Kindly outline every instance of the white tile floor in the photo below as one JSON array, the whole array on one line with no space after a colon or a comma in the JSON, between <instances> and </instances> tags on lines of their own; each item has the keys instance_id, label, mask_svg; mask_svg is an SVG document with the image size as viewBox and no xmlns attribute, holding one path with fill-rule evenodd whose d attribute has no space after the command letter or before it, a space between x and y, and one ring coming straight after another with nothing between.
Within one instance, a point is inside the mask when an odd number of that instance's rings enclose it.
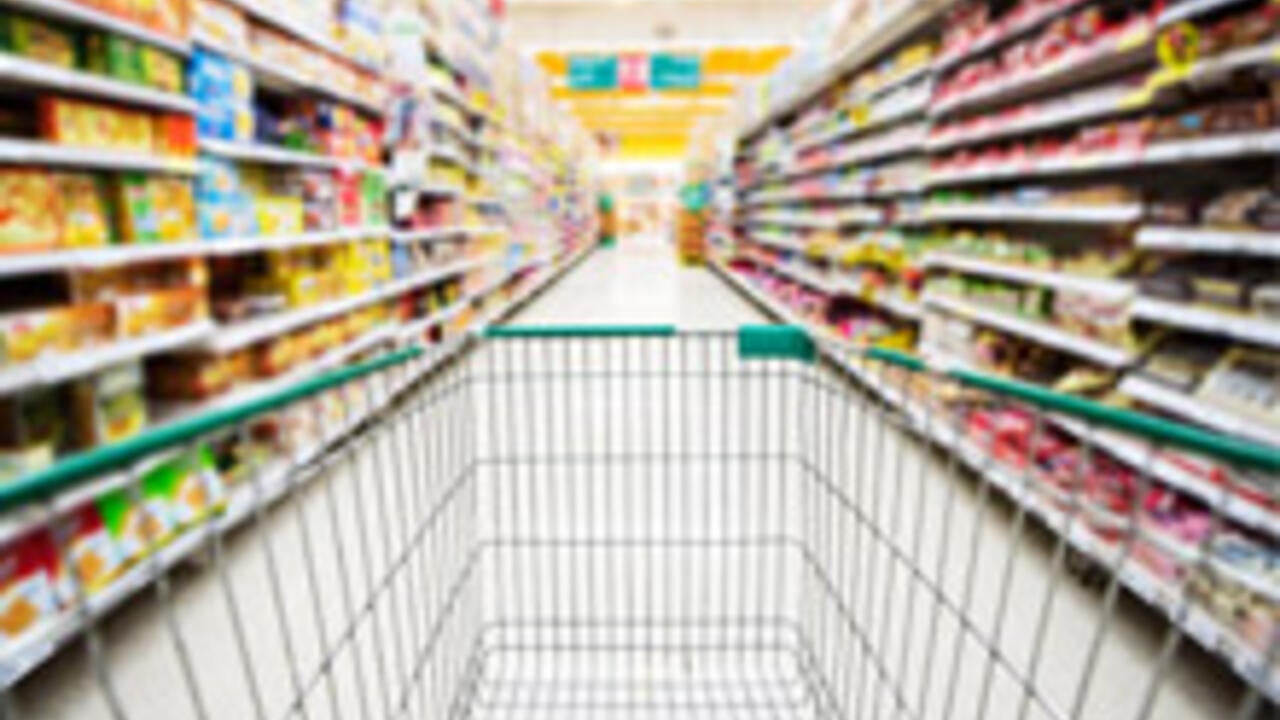
<instances>
[{"instance_id":1,"label":"white tile floor","mask_svg":"<svg viewBox=\"0 0 1280 720\"><path fill-rule=\"evenodd\" d=\"M818 545L818 559L836 563L836 585L862 636L839 624L839 607L820 597L799 625L810 633L809 659L768 649L733 661L679 659L685 655L643 655L630 665L606 654L597 662L580 647L528 655L508 648L474 671L478 695L491 703L465 717L517 719L815 717L811 665L848 667L845 676L826 679L848 706L845 717L1054 718L1043 706L1019 714L1023 686L1001 670L991 675L989 700L977 703L992 656L975 637L987 634L1003 598L1008 598L999 650L1016 667L1026 667L1049 574L1053 537L1036 527L1015 535L1012 511L998 500L981 503L976 481L946 473L946 463L889 427L863 434L835 426L814 401L795 396L786 407L816 410L823 423L787 428L796 444L813 443L830 455L882 463L866 476L895 482L859 483L855 472L831 479L847 492L877 492L861 524L827 509L816 514L796 496L778 506L763 501L791 475L720 468L723 489L749 493L743 506L699 488L700 470L665 476L667 493L685 492L674 529L749 527L740 516L763 518ZM373 554L410 539L409 520L396 521L395 512L418 487L396 482L386 508L361 506L353 492L386 472L371 453L334 469L333 480L312 484L291 510L267 517L267 530L274 536L291 647L285 648L259 541L233 537L227 553L267 712L259 714L250 703L219 577L209 567L181 574L173 607L197 670L207 718L453 718L433 691L406 693L403 709L381 706L377 698L400 694L378 689L386 666L408 668L429 628L405 606L440 607L447 597L432 579L456 575L433 559L471 532L445 522L441 536L428 535L419 563L385 601L303 706L291 709L290 650L306 668L321 655L315 627L339 637L343 580L354 574L358 598L365 579L393 566L376 557L369 565L349 556L346 576L328 553L319 558L314 580L307 574L298 522L305 517L318 544L346 537L349 555L356 555L365 527L378 529ZM598 253L515 319L516 324L593 323L672 323L683 329L729 328L764 319L711 274L676 266L667 247L624 241L618 249ZM777 582L711 553L674 564L688 581L655 586L654 576L666 560L558 560L530 553L528 562L507 569L527 589L552 576L554 589L524 594L530 610L579 577L608 577L603 568L626 567L622 583L589 588L597 599L643 590L659 613L664 599L708 595L707 605L764 611L763 595L800 593L800 561ZM196 718L171 636L155 601L143 598L108 623L104 634L109 672L128 718ZM1103 645L1078 719L1133 719L1168 626L1136 602L1123 597ZM1054 597L1034 688L1053 706L1070 708L1098 617L1099 591L1066 574ZM756 422L726 433L711 427L759 412L730 385L682 394L637 386L618 403L642 415L669 401L688 409L665 428L689 448L731 446L733 436L752 437ZM1173 659L1150 719L1232 718L1240 688L1232 675L1186 641ZM79 646L31 678L18 692L19 718L112 718ZM495 437L478 443L481 454L498 446L505 423L533 425L561 391L570 399L550 412L584 430L562 441L568 450L594 448L610 424L628 421L602 411L613 389L573 396L566 383L532 407L495 405L481 412ZM631 493L647 479L620 473L596 487L615 487L623 505L560 508L577 533L612 532L621 520L662 515L651 496ZM439 479L453 477L465 458L447 453L467 418L445 414L427 417L438 434L418 434L414 425L396 426L396 441L422 449ZM931 639L924 619L938 614L934 586L958 603L969 575L976 577L966 615L974 622L969 636L944 612ZM471 669L460 664L471 648L464 622L446 627L441 648L454 649L460 662L430 672L440 688ZM502 600L489 592L462 593L459 617L474 619ZM914 589L903 564L891 565L887 542L909 549L920 538ZM628 643L635 630L579 627L575 639ZM582 476L531 475L566 496L582 497ZM477 475L475 502L484 507L486 487L506 487L500 471ZM916 697L927 698L927 712L894 712L894 685L914 708ZM705 628L659 635L670 640L725 638ZM762 423L788 418L780 397L753 400L773 409L776 418L747 418ZM542 637L516 623L499 631L515 642ZM779 691L765 700L742 684L750 676ZM790 630L779 625L756 634L786 646ZM1011 547L1017 547L1008 593L998 592ZM503 560L491 559L477 574L502 580ZM886 663L854 662L866 642ZM319 621L306 588L322 588ZM539 697L527 688L549 678L554 685ZM946 547L950 558L936 578L933 563ZM522 711L518 698L540 699L537 711ZM932 656L931 683L922 679ZM682 514L699 506L706 516ZM425 490L443 494L445 482ZM889 488L903 493L893 505Z\"/></svg>"}]
</instances>

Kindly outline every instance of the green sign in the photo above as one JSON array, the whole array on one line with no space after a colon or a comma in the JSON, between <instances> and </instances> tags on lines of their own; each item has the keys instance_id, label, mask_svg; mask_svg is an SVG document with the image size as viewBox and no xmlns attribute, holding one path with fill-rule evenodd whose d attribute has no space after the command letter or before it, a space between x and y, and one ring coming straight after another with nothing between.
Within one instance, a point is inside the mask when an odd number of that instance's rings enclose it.
<instances>
[{"instance_id":1,"label":"green sign","mask_svg":"<svg viewBox=\"0 0 1280 720\"><path fill-rule=\"evenodd\" d=\"M571 55L568 59L568 86L575 90L611 90L616 88L618 84L618 61L615 55Z\"/></svg>"},{"instance_id":2,"label":"green sign","mask_svg":"<svg viewBox=\"0 0 1280 720\"><path fill-rule=\"evenodd\" d=\"M697 55L680 55L656 53L650 57L650 87L655 90L676 90L697 89L701 83L701 58Z\"/></svg>"}]
</instances>

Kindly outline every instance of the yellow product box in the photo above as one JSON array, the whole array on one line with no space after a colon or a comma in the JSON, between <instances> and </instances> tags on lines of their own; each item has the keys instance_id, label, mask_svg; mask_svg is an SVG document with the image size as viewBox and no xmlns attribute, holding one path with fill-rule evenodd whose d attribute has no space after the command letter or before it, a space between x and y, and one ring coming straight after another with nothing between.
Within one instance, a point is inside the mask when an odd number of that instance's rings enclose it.
<instances>
[{"instance_id":1,"label":"yellow product box","mask_svg":"<svg viewBox=\"0 0 1280 720\"><path fill-rule=\"evenodd\" d=\"M312 305L320 302L324 299L322 283L320 277L314 274L298 274L283 280L283 290L288 304L292 307L303 307Z\"/></svg>"},{"instance_id":2,"label":"yellow product box","mask_svg":"<svg viewBox=\"0 0 1280 720\"><path fill-rule=\"evenodd\" d=\"M0 317L0 365L29 363L48 353L58 352L68 343L68 316L64 309L56 308L47 310L29 311Z\"/></svg>"},{"instance_id":3,"label":"yellow product box","mask_svg":"<svg viewBox=\"0 0 1280 720\"><path fill-rule=\"evenodd\" d=\"M0 168L0 254L46 250L57 246L61 242L63 212L61 195L58 190L54 174L41 169L23 168Z\"/></svg>"},{"instance_id":4,"label":"yellow product box","mask_svg":"<svg viewBox=\"0 0 1280 720\"><path fill-rule=\"evenodd\" d=\"M61 197L63 213L62 244L69 247L95 247L109 244L112 240L111 225L106 205L104 188L101 179L91 174L74 173L57 175L58 192Z\"/></svg>"},{"instance_id":5,"label":"yellow product box","mask_svg":"<svg viewBox=\"0 0 1280 720\"><path fill-rule=\"evenodd\" d=\"M254 208L260 234L269 236L286 235L296 235L304 232L303 204L299 198L271 197L255 198Z\"/></svg>"}]
</instances>

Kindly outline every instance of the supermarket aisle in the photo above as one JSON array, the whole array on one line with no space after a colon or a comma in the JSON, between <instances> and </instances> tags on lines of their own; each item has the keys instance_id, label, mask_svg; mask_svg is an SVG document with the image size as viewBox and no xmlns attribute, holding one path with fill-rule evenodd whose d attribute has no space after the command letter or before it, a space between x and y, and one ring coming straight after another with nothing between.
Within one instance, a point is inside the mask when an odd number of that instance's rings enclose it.
<instances>
[{"instance_id":1,"label":"supermarket aisle","mask_svg":"<svg viewBox=\"0 0 1280 720\"><path fill-rule=\"evenodd\" d=\"M722 329L765 320L757 310L708 272L682 267L677 263L671 246L658 240L623 238L616 248L598 250L587 261L512 320L513 324L586 323L616 323L631 324L652 323L673 324L682 329Z\"/></svg>"}]
</instances>

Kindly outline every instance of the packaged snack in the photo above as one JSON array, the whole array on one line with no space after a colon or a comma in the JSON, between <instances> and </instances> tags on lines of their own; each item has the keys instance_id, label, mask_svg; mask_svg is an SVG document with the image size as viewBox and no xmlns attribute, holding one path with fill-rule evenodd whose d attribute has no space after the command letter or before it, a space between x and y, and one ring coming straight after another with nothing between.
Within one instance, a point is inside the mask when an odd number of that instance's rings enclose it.
<instances>
[{"instance_id":1,"label":"packaged snack","mask_svg":"<svg viewBox=\"0 0 1280 720\"><path fill-rule=\"evenodd\" d=\"M151 87L168 92L179 93L183 92L184 67L181 58L153 46L144 44L139 48L139 62L141 69L143 82Z\"/></svg>"},{"instance_id":2,"label":"packaged snack","mask_svg":"<svg viewBox=\"0 0 1280 720\"><path fill-rule=\"evenodd\" d=\"M78 447L93 447L127 438L143 430L148 422L141 365L134 363L119 366L74 383L72 389L74 433Z\"/></svg>"},{"instance_id":3,"label":"packaged snack","mask_svg":"<svg viewBox=\"0 0 1280 720\"><path fill-rule=\"evenodd\" d=\"M160 114L152 117L152 126L151 134L155 141L154 152L163 155L177 157L194 157L198 149L197 122L188 116L177 114Z\"/></svg>"},{"instance_id":4,"label":"packaged snack","mask_svg":"<svg viewBox=\"0 0 1280 720\"><path fill-rule=\"evenodd\" d=\"M199 401L225 392L231 386L233 365L229 357L215 356L179 355L154 358L147 365L147 389L157 399L171 401Z\"/></svg>"},{"instance_id":5,"label":"packaged snack","mask_svg":"<svg viewBox=\"0 0 1280 720\"><path fill-rule=\"evenodd\" d=\"M52 174L43 170L27 168L0 168L0 253L36 251L56 247L61 240L62 199Z\"/></svg>"},{"instance_id":6,"label":"packaged snack","mask_svg":"<svg viewBox=\"0 0 1280 720\"><path fill-rule=\"evenodd\" d=\"M155 146L151 114L104 104L59 97L41 97L37 105L41 137L57 144L150 153Z\"/></svg>"},{"instance_id":7,"label":"packaged snack","mask_svg":"<svg viewBox=\"0 0 1280 720\"><path fill-rule=\"evenodd\" d=\"M0 549L0 637L6 642L12 641L31 631L43 623L56 618L60 610L62 593L60 586L61 565L58 550L51 535L47 531L39 530L28 534Z\"/></svg>"},{"instance_id":8,"label":"packaged snack","mask_svg":"<svg viewBox=\"0 0 1280 720\"><path fill-rule=\"evenodd\" d=\"M225 492L223 482L217 471L211 451L204 446L194 451L158 465L142 478L144 494L164 504L174 531L180 531L201 521L225 502Z\"/></svg>"},{"instance_id":9,"label":"packaged snack","mask_svg":"<svg viewBox=\"0 0 1280 720\"><path fill-rule=\"evenodd\" d=\"M125 565L135 563L168 541L174 534L175 525L168 498L144 480L137 489L123 488L108 493L97 499L96 504L105 527L117 550L118 556ZM135 502L136 494L141 496L141 502Z\"/></svg>"},{"instance_id":10,"label":"packaged snack","mask_svg":"<svg viewBox=\"0 0 1280 720\"><path fill-rule=\"evenodd\" d=\"M56 175L57 184L63 207L63 224L62 245L69 247L92 247L106 245L112 242L111 224L108 215L102 179L95 175L74 173Z\"/></svg>"},{"instance_id":11,"label":"packaged snack","mask_svg":"<svg viewBox=\"0 0 1280 720\"><path fill-rule=\"evenodd\" d=\"M42 388L0 398L0 447L18 449L18 456L35 451L34 457L47 454L51 460L54 453L68 445L68 429L65 417L66 402L60 388Z\"/></svg>"},{"instance_id":12,"label":"packaged snack","mask_svg":"<svg viewBox=\"0 0 1280 720\"><path fill-rule=\"evenodd\" d=\"M7 13L0 16L0 49L35 60L71 69L76 66L79 53L79 36L72 30L41 20Z\"/></svg>"},{"instance_id":13,"label":"packaged snack","mask_svg":"<svg viewBox=\"0 0 1280 720\"><path fill-rule=\"evenodd\" d=\"M0 316L0 365L29 363L48 353L57 352L66 345L68 316L62 309L51 309L23 312Z\"/></svg>"},{"instance_id":14,"label":"packaged snack","mask_svg":"<svg viewBox=\"0 0 1280 720\"><path fill-rule=\"evenodd\" d=\"M79 582L86 594L92 595L109 585L125 566L125 561L109 531L96 504L87 504L65 515L62 520L64 524L59 528L67 534L62 540L74 580Z\"/></svg>"},{"instance_id":15,"label":"packaged snack","mask_svg":"<svg viewBox=\"0 0 1280 720\"><path fill-rule=\"evenodd\" d=\"M143 84L145 79L140 50L140 44L121 36L110 33L91 33L86 40L86 68L93 72L101 74L130 83Z\"/></svg>"},{"instance_id":16,"label":"packaged snack","mask_svg":"<svg viewBox=\"0 0 1280 720\"><path fill-rule=\"evenodd\" d=\"M178 242L196 238L197 228L194 192L190 181L181 178L139 173L125 173L120 175L117 184L119 235L122 242L129 243Z\"/></svg>"}]
</instances>

